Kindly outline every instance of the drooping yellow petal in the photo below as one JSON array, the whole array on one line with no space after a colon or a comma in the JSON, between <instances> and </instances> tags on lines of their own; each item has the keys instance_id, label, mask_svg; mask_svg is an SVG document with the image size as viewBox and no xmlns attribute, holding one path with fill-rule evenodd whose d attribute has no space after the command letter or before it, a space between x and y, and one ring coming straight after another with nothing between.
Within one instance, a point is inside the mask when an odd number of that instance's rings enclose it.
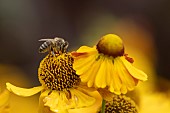
<instances>
[{"instance_id":1,"label":"drooping yellow petal","mask_svg":"<svg viewBox=\"0 0 170 113\"><path fill-rule=\"evenodd\" d=\"M44 106L48 106L51 111L59 113L68 113L67 109L69 108L67 104L69 104L69 100L66 98L66 94L64 92L54 91L56 90L52 91L49 95L45 97L43 101L44 101Z\"/></svg>"},{"instance_id":2,"label":"drooping yellow petal","mask_svg":"<svg viewBox=\"0 0 170 113\"><path fill-rule=\"evenodd\" d=\"M135 86L135 81L129 73L129 71L128 73L124 66L122 62L119 57L115 59L115 63L117 64L119 68L117 68L118 70L119 76L122 82L122 84L124 84L127 88L129 90L133 90Z\"/></svg>"},{"instance_id":3,"label":"drooping yellow petal","mask_svg":"<svg viewBox=\"0 0 170 113\"><path fill-rule=\"evenodd\" d=\"M52 91L48 96L44 98L44 103L45 103L44 105L49 107L51 111L59 113L67 113L68 111L68 109L77 108L86 107L91 105L94 104L95 100L96 99L76 89L70 89L71 96L72 97L68 98L65 91Z\"/></svg>"},{"instance_id":4,"label":"drooping yellow petal","mask_svg":"<svg viewBox=\"0 0 170 113\"><path fill-rule=\"evenodd\" d=\"M112 61L109 62L111 67L113 67L113 69L110 69L111 78L110 83L109 89L112 93L113 92L118 95L122 93L121 92L120 90L122 86L122 81L120 79L119 75L117 71L118 69L116 68L119 68L115 62L114 61L114 65Z\"/></svg>"},{"instance_id":5,"label":"drooping yellow petal","mask_svg":"<svg viewBox=\"0 0 170 113\"><path fill-rule=\"evenodd\" d=\"M72 52L72 54L74 58L73 69L75 69L77 74L80 75L89 70L89 69L95 60L97 55L97 50L94 48L89 47L85 46L80 47L77 51L78 52ZM92 50L92 53L89 54L89 52L91 52Z\"/></svg>"},{"instance_id":6,"label":"drooping yellow petal","mask_svg":"<svg viewBox=\"0 0 170 113\"><path fill-rule=\"evenodd\" d=\"M106 82L107 74L106 76L107 71L106 64L107 66L106 58L101 58L100 61L101 59L101 64L97 73L96 74L95 83L96 87L101 88L105 88L107 84Z\"/></svg>"},{"instance_id":7,"label":"drooping yellow petal","mask_svg":"<svg viewBox=\"0 0 170 113\"><path fill-rule=\"evenodd\" d=\"M101 106L102 102L102 98L98 92L96 91L95 91L91 93L91 96L95 97L96 101L95 102L92 106L85 107L73 109L69 109L69 113L97 113Z\"/></svg>"},{"instance_id":8,"label":"drooping yellow petal","mask_svg":"<svg viewBox=\"0 0 170 113\"><path fill-rule=\"evenodd\" d=\"M34 87L29 89L17 87L9 83L6 83L6 86L8 90L19 96L25 96L23 97L31 96L41 91L43 88L42 86Z\"/></svg>"},{"instance_id":9,"label":"drooping yellow petal","mask_svg":"<svg viewBox=\"0 0 170 113\"><path fill-rule=\"evenodd\" d=\"M59 94L60 93L56 91L52 92L49 90L45 90L45 91L41 93L39 100L39 109L38 113L68 113L68 110L65 108L67 108L66 106L62 106L63 103L58 103L63 101L58 101L56 100L60 100L62 99Z\"/></svg>"},{"instance_id":10,"label":"drooping yellow petal","mask_svg":"<svg viewBox=\"0 0 170 113\"><path fill-rule=\"evenodd\" d=\"M147 79L147 75L142 71L138 69L133 66L132 65L132 64L127 61L124 57L120 57L120 58L122 61L124 65L128 71L133 77L142 81L146 81Z\"/></svg>"},{"instance_id":11,"label":"drooping yellow petal","mask_svg":"<svg viewBox=\"0 0 170 113\"><path fill-rule=\"evenodd\" d=\"M87 72L82 75L80 75L80 77L82 81L83 82L87 82L88 87L92 87L94 85L95 77L96 79L96 74L98 71L101 64L102 59L101 61L99 58L99 61L94 61L94 62L91 67L88 71L85 71Z\"/></svg>"},{"instance_id":12,"label":"drooping yellow petal","mask_svg":"<svg viewBox=\"0 0 170 113\"><path fill-rule=\"evenodd\" d=\"M120 90L122 94L126 94L128 90L127 91L127 86L123 83L122 82L122 86Z\"/></svg>"},{"instance_id":13,"label":"drooping yellow petal","mask_svg":"<svg viewBox=\"0 0 170 113\"><path fill-rule=\"evenodd\" d=\"M86 93L87 95L89 92L93 92L97 90L93 87L88 87L86 83L80 82L79 87L75 88L81 91Z\"/></svg>"},{"instance_id":14,"label":"drooping yellow petal","mask_svg":"<svg viewBox=\"0 0 170 113\"><path fill-rule=\"evenodd\" d=\"M45 97L47 97L50 91L51 90L44 90L46 91L42 92L39 98L39 104L38 113L52 113L54 112L50 111L50 108L46 106L44 106L44 101L43 101Z\"/></svg>"},{"instance_id":15,"label":"drooping yellow petal","mask_svg":"<svg viewBox=\"0 0 170 113\"><path fill-rule=\"evenodd\" d=\"M109 87L110 85L111 78L113 73L111 75L111 71L109 71L114 69L112 60L108 58L105 59L106 65L105 64L106 72L106 83Z\"/></svg>"},{"instance_id":16,"label":"drooping yellow petal","mask_svg":"<svg viewBox=\"0 0 170 113\"><path fill-rule=\"evenodd\" d=\"M95 56L97 55L93 55L89 56L84 59L78 59L76 60L75 58L73 65L73 69L77 70L76 73L76 74L80 75L87 71L91 68L91 66L95 60Z\"/></svg>"},{"instance_id":17,"label":"drooping yellow petal","mask_svg":"<svg viewBox=\"0 0 170 113\"><path fill-rule=\"evenodd\" d=\"M88 87L92 87L93 83L93 81L91 82L88 81L95 77L95 75L91 75L91 72L94 70L90 69L88 69L90 70L80 76L82 82L86 83L87 82Z\"/></svg>"},{"instance_id":18,"label":"drooping yellow petal","mask_svg":"<svg viewBox=\"0 0 170 113\"><path fill-rule=\"evenodd\" d=\"M76 106L74 106L78 108L90 106L95 103L96 99L90 96L85 94L86 93L83 93L80 91L76 89L71 89L73 90L69 90L71 91L72 99L75 103Z\"/></svg>"}]
</instances>

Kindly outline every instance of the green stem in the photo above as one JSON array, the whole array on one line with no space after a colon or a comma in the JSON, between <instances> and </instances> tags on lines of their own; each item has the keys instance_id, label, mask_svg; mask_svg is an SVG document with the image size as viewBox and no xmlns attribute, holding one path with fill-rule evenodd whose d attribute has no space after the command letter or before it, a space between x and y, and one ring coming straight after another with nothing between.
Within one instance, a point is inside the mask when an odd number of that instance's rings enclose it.
<instances>
[{"instance_id":1,"label":"green stem","mask_svg":"<svg viewBox=\"0 0 170 113\"><path fill-rule=\"evenodd\" d=\"M105 113L105 104L106 102L103 98L102 103L102 108L101 113Z\"/></svg>"}]
</instances>

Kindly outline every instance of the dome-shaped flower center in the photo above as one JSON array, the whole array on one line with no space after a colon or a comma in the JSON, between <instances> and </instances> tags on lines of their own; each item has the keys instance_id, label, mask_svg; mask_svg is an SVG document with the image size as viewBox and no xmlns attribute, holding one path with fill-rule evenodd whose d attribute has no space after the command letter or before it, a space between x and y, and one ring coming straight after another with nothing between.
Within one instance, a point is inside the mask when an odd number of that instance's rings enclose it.
<instances>
[{"instance_id":1,"label":"dome-shaped flower center","mask_svg":"<svg viewBox=\"0 0 170 113\"><path fill-rule=\"evenodd\" d=\"M124 46L122 41L119 36L112 34L108 34L104 36L103 36L100 40L97 45L97 49L99 53L103 53L103 54L115 57L120 56L122 56L124 53Z\"/></svg>"},{"instance_id":2,"label":"dome-shaped flower center","mask_svg":"<svg viewBox=\"0 0 170 113\"><path fill-rule=\"evenodd\" d=\"M116 95L113 99L113 101L108 102L107 100L105 108L105 113L138 113L137 107L134 102L134 101L130 99L130 98L123 95Z\"/></svg>"},{"instance_id":3,"label":"dome-shaped flower center","mask_svg":"<svg viewBox=\"0 0 170 113\"><path fill-rule=\"evenodd\" d=\"M49 89L61 91L61 90L71 88L75 85L79 84L80 80L79 76L78 76L73 68L72 63L73 65L73 58L67 53L53 55L53 54L49 53L41 62L38 71L39 80L41 84Z\"/></svg>"}]
</instances>

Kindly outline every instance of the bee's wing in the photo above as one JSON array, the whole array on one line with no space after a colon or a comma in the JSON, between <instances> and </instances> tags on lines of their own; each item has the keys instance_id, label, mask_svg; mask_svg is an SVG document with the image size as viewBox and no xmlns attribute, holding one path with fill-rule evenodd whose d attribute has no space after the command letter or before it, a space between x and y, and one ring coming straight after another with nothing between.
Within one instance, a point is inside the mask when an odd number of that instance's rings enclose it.
<instances>
[{"instance_id":1,"label":"bee's wing","mask_svg":"<svg viewBox=\"0 0 170 113\"><path fill-rule=\"evenodd\" d=\"M39 39L41 40L37 40L40 41L52 41L54 39Z\"/></svg>"}]
</instances>

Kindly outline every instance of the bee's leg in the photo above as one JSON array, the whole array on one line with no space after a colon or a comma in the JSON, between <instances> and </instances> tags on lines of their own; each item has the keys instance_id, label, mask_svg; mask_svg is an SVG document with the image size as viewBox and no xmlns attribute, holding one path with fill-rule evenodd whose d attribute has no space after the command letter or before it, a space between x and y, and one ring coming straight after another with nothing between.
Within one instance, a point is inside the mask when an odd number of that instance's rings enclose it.
<instances>
[{"instance_id":1,"label":"bee's leg","mask_svg":"<svg viewBox=\"0 0 170 113\"><path fill-rule=\"evenodd\" d=\"M60 50L62 54L64 52L63 49L63 44L61 44L59 48L59 52Z\"/></svg>"},{"instance_id":2,"label":"bee's leg","mask_svg":"<svg viewBox=\"0 0 170 113\"><path fill-rule=\"evenodd\" d=\"M63 52L67 52L68 50L69 43L66 41L65 40L65 44L63 46Z\"/></svg>"},{"instance_id":3,"label":"bee's leg","mask_svg":"<svg viewBox=\"0 0 170 113\"><path fill-rule=\"evenodd\" d=\"M55 52L53 51L51 51L53 56L55 56Z\"/></svg>"},{"instance_id":4,"label":"bee's leg","mask_svg":"<svg viewBox=\"0 0 170 113\"><path fill-rule=\"evenodd\" d=\"M62 54L61 46L57 46L56 49L57 54Z\"/></svg>"},{"instance_id":5,"label":"bee's leg","mask_svg":"<svg viewBox=\"0 0 170 113\"><path fill-rule=\"evenodd\" d=\"M48 52L51 52L54 57L56 53L55 52L55 51L53 47L50 47L50 51Z\"/></svg>"}]
</instances>

